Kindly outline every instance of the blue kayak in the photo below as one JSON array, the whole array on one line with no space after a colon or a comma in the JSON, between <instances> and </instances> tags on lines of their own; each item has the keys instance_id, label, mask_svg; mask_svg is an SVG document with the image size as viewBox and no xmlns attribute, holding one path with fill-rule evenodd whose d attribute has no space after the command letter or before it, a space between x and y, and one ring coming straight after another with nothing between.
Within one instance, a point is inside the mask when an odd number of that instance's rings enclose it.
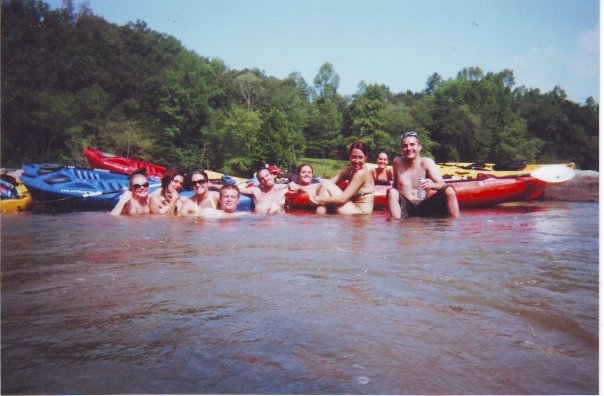
<instances>
[{"instance_id":1,"label":"blue kayak","mask_svg":"<svg viewBox=\"0 0 604 396\"><path fill-rule=\"evenodd\" d=\"M35 202L49 206L66 208L72 210L111 210L117 203L122 192L128 189L129 184L127 175L104 170L69 166L62 166L51 164L24 164L23 169L23 174L20 179L30 192ZM237 210L242 211L250 211L252 207L252 201L249 197L242 195ZM148 194L152 194L162 186L158 178L149 178L150 187ZM194 195L193 191L185 190L181 194L185 199Z\"/></svg>"}]
</instances>

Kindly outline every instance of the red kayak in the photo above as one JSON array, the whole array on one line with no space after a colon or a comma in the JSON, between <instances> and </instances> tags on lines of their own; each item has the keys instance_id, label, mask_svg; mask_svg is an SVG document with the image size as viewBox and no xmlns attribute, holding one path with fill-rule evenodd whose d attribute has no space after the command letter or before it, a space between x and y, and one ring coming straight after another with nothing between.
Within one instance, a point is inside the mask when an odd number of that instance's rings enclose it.
<instances>
[{"instance_id":1,"label":"red kayak","mask_svg":"<svg viewBox=\"0 0 604 396\"><path fill-rule=\"evenodd\" d=\"M515 177L506 177L447 181L447 184L455 189L460 208L487 207L509 202L517 202L535 200L543 194L546 182L530 176L517 176ZM286 197L288 207L292 210L314 210L315 206L309 199L306 193L289 192ZM380 210L387 209L387 190L391 187L376 185L374 191L375 195L374 202L374 210Z\"/></svg>"},{"instance_id":2,"label":"red kayak","mask_svg":"<svg viewBox=\"0 0 604 396\"><path fill-rule=\"evenodd\" d=\"M92 168L103 169L124 174L130 174L140 169L145 169L147 176L156 176L161 177L165 171L165 167L139 160L122 157L100 151L92 147L86 147L84 150L84 154Z\"/></svg>"}]
</instances>

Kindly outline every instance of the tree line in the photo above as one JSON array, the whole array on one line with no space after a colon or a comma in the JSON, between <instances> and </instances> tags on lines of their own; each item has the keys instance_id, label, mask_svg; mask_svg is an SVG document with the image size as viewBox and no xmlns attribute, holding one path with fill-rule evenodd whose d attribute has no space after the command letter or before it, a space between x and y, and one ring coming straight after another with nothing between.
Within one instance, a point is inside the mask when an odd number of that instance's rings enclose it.
<instances>
[{"instance_id":1,"label":"tree line","mask_svg":"<svg viewBox=\"0 0 604 396\"><path fill-rule=\"evenodd\" d=\"M75 7L71 0L66 0L62 9L53 10L41 0L4 0L2 4L2 44L1 161L3 166L19 166L26 162L52 162L86 165L81 149L91 146L120 155L145 159L161 164L211 169L237 175L249 175L259 164L274 163L284 167L298 163L303 156L346 159L348 144L361 139L377 153L384 150L392 156L399 153L399 136L402 131L415 130L421 134L425 152L439 162L461 161L507 163L520 160L549 163L574 161L582 169L598 169L599 104L591 96L582 105L569 100L561 86L543 94L539 89L515 86L513 71L485 72L477 67L463 68L455 78L444 80L437 72L429 76L422 92L393 92L385 85L360 83L355 94L346 97L338 93L339 77L330 62L323 63L310 84L296 71L282 80L255 69L231 70L219 59L209 59L184 48L176 38L154 31L141 20L119 26L94 15L86 4Z\"/></svg>"}]
</instances>

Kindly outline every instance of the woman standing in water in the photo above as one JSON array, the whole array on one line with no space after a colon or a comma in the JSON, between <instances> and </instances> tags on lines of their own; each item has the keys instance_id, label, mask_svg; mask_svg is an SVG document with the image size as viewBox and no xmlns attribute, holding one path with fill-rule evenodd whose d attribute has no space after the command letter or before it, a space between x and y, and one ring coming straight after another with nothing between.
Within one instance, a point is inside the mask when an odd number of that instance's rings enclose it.
<instances>
[{"instance_id":1,"label":"woman standing in water","mask_svg":"<svg viewBox=\"0 0 604 396\"><path fill-rule=\"evenodd\" d=\"M122 193L118 202L110 214L115 215L131 215L150 214L150 208L148 200L149 184L148 180L144 174L133 174L129 180L129 190Z\"/></svg>"},{"instance_id":2,"label":"woman standing in water","mask_svg":"<svg viewBox=\"0 0 604 396\"><path fill-rule=\"evenodd\" d=\"M374 180L371 173L365 166L368 156L369 151L367 146L364 142L357 141L350 146L349 153L349 162L351 163L330 180L325 180L321 182L321 187L317 195L310 195L310 200L319 205L335 205L337 213L349 215L358 214L371 214L373 210L374 196ZM342 186L343 190L339 187Z\"/></svg>"},{"instance_id":3,"label":"woman standing in water","mask_svg":"<svg viewBox=\"0 0 604 396\"><path fill-rule=\"evenodd\" d=\"M186 201L183 206L180 213L184 215L198 216L201 209L209 208L216 209L218 205L219 197L218 192L213 191L209 191L209 179L207 173L204 171L195 170L190 173L189 178L189 183L193 188L195 195Z\"/></svg>"},{"instance_id":4,"label":"woman standing in water","mask_svg":"<svg viewBox=\"0 0 604 396\"><path fill-rule=\"evenodd\" d=\"M184 203L180 196L180 192L182 191L184 182L184 176L182 172L174 168L166 171L163 176L161 181L162 185L159 193L153 194L148 202L152 213L155 214L162 214L175 215L179 213Z\"/></svg>"}]
</instances>

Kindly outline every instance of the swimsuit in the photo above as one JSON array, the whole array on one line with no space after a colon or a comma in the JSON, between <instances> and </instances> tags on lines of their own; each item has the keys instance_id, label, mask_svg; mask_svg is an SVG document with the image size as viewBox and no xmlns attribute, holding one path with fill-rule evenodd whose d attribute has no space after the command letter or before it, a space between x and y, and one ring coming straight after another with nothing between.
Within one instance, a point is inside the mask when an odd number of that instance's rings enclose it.
<instances>
[{"instance_id":1,"label":"swimsuit","mask_svg":"<svg viewBox=\"0 0 604 396\"><path fill-rule=\"evenodd\" d=\"M437 190L435 194L423 200L417 204L414 204L401 194L399 198L399 205L400 203L402 217L417 216L443 216L448 215L448 211L446 193L446 189L451 186L445 186Z\"/></svg>"}]
</instances>

